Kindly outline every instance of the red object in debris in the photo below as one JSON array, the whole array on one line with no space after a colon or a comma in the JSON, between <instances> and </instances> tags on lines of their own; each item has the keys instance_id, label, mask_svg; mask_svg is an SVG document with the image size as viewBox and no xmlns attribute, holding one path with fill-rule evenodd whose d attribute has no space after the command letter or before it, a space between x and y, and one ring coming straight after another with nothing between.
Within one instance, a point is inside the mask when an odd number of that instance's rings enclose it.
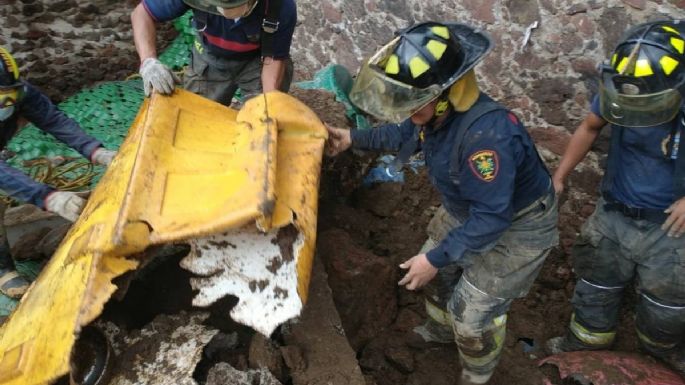
<instances>
[{"instance_id":1,"label":"red object in debris","mask_svg":"<svg viewBox=\"0 0 685 385\"><path fill-rule=\"evenodd\" d=\"M595 385L685 385L685 380L676 373L651 358L632 353L608 351L584 351L557 354L546 358L540 361L538 365L550 364L555 365L559 370L561 379L571 378L584 383L591 383Z\"/></svg>"}]
</instances>

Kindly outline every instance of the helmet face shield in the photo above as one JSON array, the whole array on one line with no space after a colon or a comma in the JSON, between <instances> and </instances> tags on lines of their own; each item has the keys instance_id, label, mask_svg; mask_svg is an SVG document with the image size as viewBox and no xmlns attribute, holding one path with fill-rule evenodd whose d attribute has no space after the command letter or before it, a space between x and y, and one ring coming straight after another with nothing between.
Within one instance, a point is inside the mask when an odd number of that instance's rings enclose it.
<instances>
[{"instance_id":1,"label":"helmet face shield","mask_svg":"<svg viewBox=\"0 0 685 385\"><path fill-rule=\"evenodd\" d=\"M381 67L393 51L400 38L396 38L387 44L373 56L363 64L356 78L350 94L351 101L357 106L368 113L380 119L392 122L399 122L408 118L437 97L442 93L442 88L438 85L432 85L426 88L418 88L402 83L387 76Z\"/></svg>"},{"instance_id":2,"label":"helmet face shield","mask_svg":"<svg viewBox=\"0 0 685 385\"><path fill-rule=\"evenodd\" d=\"M492 49L492 40L483 32L463 24L450 23L424 22L397 32L397 36L385 45L363 64L358 73L350 93L350 99L357 107L385 121L398 122L408 118L438 97L475 66Z\"/></svg>"},{"instance_id":3,"label":"helmet face shield","mask_svg":"<svg viewBox=\"0 0 685 385\"><path fill-rule=\"evenodd\" d=\"M602 78L600 84L600 112L603 118L613 124L629 127L647 127L662 124L670 121L675 118L683 102L682 94L678 91L684 86L685 79L681 80L680 85L675 87L656 92L645 92L648 86L643 79L618 74L609 66L604 65L601 69Z\"/></svg>"}]
</instances>

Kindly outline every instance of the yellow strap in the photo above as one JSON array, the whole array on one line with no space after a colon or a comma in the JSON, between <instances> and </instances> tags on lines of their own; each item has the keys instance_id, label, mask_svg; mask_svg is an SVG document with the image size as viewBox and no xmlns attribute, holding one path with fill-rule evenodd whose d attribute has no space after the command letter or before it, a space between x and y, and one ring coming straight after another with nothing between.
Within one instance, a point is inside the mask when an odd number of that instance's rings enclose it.
<instances>
[{"instance_id":1,"label":"yellow strap","mask_svg":"<svg viewBox=\"0 0 685 385\"><path fill-rule=\"evenodd\" d=\"M582 342L588 345L598 345L605 346L610 345L613 341L616 335L616 331L608 332L592 332L587 329L583 326L578 323L575 319L575 313L573 313L569 328L574 335Z\"/></svg>"},{"instance_id":2,"label":"yellow strap","mask_svg":"<svg viewBox=\"0 0 685 385\"><path fill-rule=\"evenodd\" d=\"M432 319L442 325L451 327L452 323L451 321L451 317L447 311L440 308L428 300L426 298L425 303L425 307L427 315Z\"/></svg>"},{"instance_id":3,"label":"yellow strap","mask_svg":"<svg viewBox=\"0 0 685 385\"><path fill-rule=\"evenodd\" d=\"M636 330L638 338L644 343L660 349L664 349L665 350L674 348L678 343L679 342L674 342L669 344L667 343L663 343L655 341L640 332L640 331L636 326Z\"/></svg>"}]
</instances>

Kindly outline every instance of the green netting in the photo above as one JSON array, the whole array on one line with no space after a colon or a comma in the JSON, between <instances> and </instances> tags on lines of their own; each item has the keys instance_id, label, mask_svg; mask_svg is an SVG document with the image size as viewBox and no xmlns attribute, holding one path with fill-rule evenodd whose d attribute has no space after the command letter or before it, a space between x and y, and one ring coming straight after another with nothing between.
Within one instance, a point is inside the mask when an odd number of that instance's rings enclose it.
<instances>
[{"instance_id":1,"label":"green netting","mask_svg":"<svg viewBox=\"0 0 685 385\"><path fill-rule=\"evenodd\" d=\"M306 89L323 89L331 92L335 94L336 99L344 105L346 109L346 115L355 122L356 128L363 129L370 128L369 122L352 103L348 96L352 86L353 80L351 75L347 69L340 65L328 65L316 73L313 80L301 82L296 84L298 87Z\"/></svg>"},{"instance_id":2,"label":"green netting","mask_svg":"<svg viewBox=\"0 0 685 385\"><path fill-rule=\"evenodd\" d=\"M159 60L171 68L175 71L179 71L189 64L190 58L190 51L195 38L195 33L190 21L192 14L190 11L174 21L174 27L179 31L179 35L177 37L164 51L159 57Z\"/></svg>"},{"instance_id":3,"label":"green netting","mask_svg":"<svg viewBox=\"0 0 685 385\"><path fill-rule=\"evenodd\" d=\"M107 148L114 149L118 148L126 135L127 131L138 111L143 98L141 80L133 80L104 83L94 88L84 90L62 102L58 107L69 116L77 121L86 132L100 140ZM72 157L80 156L77 152L36 127L32 125L26 125L10 142L7 148L16 154L7 162L14 166L25 170L24 161L41 157L67 156ZM95 169L99 176L104 170L101 166ZM94 183L98 181L96 176Z\"/></svg>"}]
</instances>

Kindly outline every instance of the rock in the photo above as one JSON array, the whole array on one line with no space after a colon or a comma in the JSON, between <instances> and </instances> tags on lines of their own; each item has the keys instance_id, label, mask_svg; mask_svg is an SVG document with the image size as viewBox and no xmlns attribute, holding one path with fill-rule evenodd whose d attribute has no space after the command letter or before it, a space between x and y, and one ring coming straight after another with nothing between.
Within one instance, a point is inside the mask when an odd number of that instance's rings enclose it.
<instances>
[{"instance_id":1,"label":"rock","mask_svg":"<svg viewBox=\"0 0 685 385\"><path fill-rule=\"evenodd\" d=\"M402 183L379 183L371 185L367 188L361 188L358 194L358 201L360 202L360 206L381 217L387 217L392 216L393 212L397 209L402 199L401 195L402 187Z\"/></svg>"},{"instance_id":2,"label":"rock","mask_svg":"<svg viewBox=\"0 0 685 385\"><path fill-rule=\"evenodd\" d=\"M524 0L508 0L504 3L510 13L512 22L527 26L536 21L540 21L540 13L538 5L536 1Z\"/></svg>"},{"instance_id":3,"label":"rock","mask_svg":"<svg viewBox=\"0 0 685 385\"><path fill-rule=\"evenodd\" d=\"M52 254L47 255L41 252L40 248L35 246L52 230L48 227L44 227L24 234L10 247L12 257L16 260L33 260L42 259L51 255Z\"/></svg>"},{"instance_id":4,"label":"rock","mask_svg":"<svg viewBox=\"0 0 685 385\"><path fill-rule=\"evenodd\" d=\"M239 338L237 333L233 332L228 334L219 332L212 339L207 345L204 350L204 354L209 358L212 359L238 347L239 343ZM156 258L160 258L161 256L157 254Z\"/></svg>"},{"instance_id":5,"label":"rock","mask_svg":"<svg viewBox=\"0 0 685 385\"><path fill-rule=\"evenodd\" d=\"M259 333L255 333L252 338L249 349L248 361L250 369L267 368L280 382L285 382L286 376L284 365L284 361L277 345L272 341Z\"/></svg>"},{"instance_id":6,"label":"rock","mask_svg":"<svg viewBox=\"0 0 685 385\"><path fill-rule=\"evenodd\" d=\"M412 310L408 308L402 308L399 312L397 318L392 326L393 330L405 332L411 332L414 328L422 323L422 317L418 314Z\"/></svg>"},{"instance_id":7,"label":"rock","mask_svg":"<svg viewBox=\"0 0 685 385\"><path fill-rule=\"evenodd\" d=\"M413 372L414 368L414 359L411 350L405 347L390 347L385 350L385 356L388 361L389 362L402 373L407 374Z\"/></svg>"},{"instance_id":8,"label":"rock","mask_svg":"<svg viewBox=\"0 0 685 385\"><path fill-rule=\"evenodd\" d=\"M282 385L269 371L263 368L257 370L239 371L227 363L221 362L210 369L205 384L208 385L223 385L227 384L236 385Z\"/></svg>"},{"instance_id":9,"label":"rock","mask_svg":"<svg viewBox=\"0 0 685 385\"><path fill-rule=\"evenodd\" d=\"M55 227L46 234L35 247L39 250L41 254L47 258L49 258L53 255L57 248L64 238L66 234L71 227L71 223L65 223L61 225L56 227Z\"/></svg>"},{"instance_id":10,"label":"rock","mask_svg":"<svg viewBox=\"0 0 685 385\"><path fill-rule=\"evenodd\" d=\"M282 356L287 367L293 371L301 371L305 369L307 365L302 354L301 349L297 346L281 346L280 349Z\"/></svg>"},{"instance_id":11,"label":"rock","mask_svg":"<svg viewBox=\"0 0 685 385\"><path fill-rule=\"evenodd\" d=\"M567 9L566 14L569 15L575 15L579 13L583 13L587 12L588 8L589 7L585 4L581 3L575 3L577 4L572 4L570 8Z\"/></svg>"},{"instance_id":12,"label":"rock","mask_svg":"<svg viewBox=\"0 0 685 385\"><path fill-rule=\"evenodd\" d=\"M629 6L639 10L644 10L646 6L646 0L622 0L625 4L629 5Z\"/></svg>"},{"instance_id":13,"label":"rock","mask_svg":"<svg viewBox=\"0 0 685 385\"><path fill-rule=\"evenodd\" d=\"M70 226L70 222L55 214L42 210L36 206L27 204L7 209L4 219L4 225L6 230L8 242L11 249L22 238L32 233L41 232L42 236L36 240L36 245L41 238L48 233L45 229L51 230L63 226Z\"/></svg>"}]
</instances>

